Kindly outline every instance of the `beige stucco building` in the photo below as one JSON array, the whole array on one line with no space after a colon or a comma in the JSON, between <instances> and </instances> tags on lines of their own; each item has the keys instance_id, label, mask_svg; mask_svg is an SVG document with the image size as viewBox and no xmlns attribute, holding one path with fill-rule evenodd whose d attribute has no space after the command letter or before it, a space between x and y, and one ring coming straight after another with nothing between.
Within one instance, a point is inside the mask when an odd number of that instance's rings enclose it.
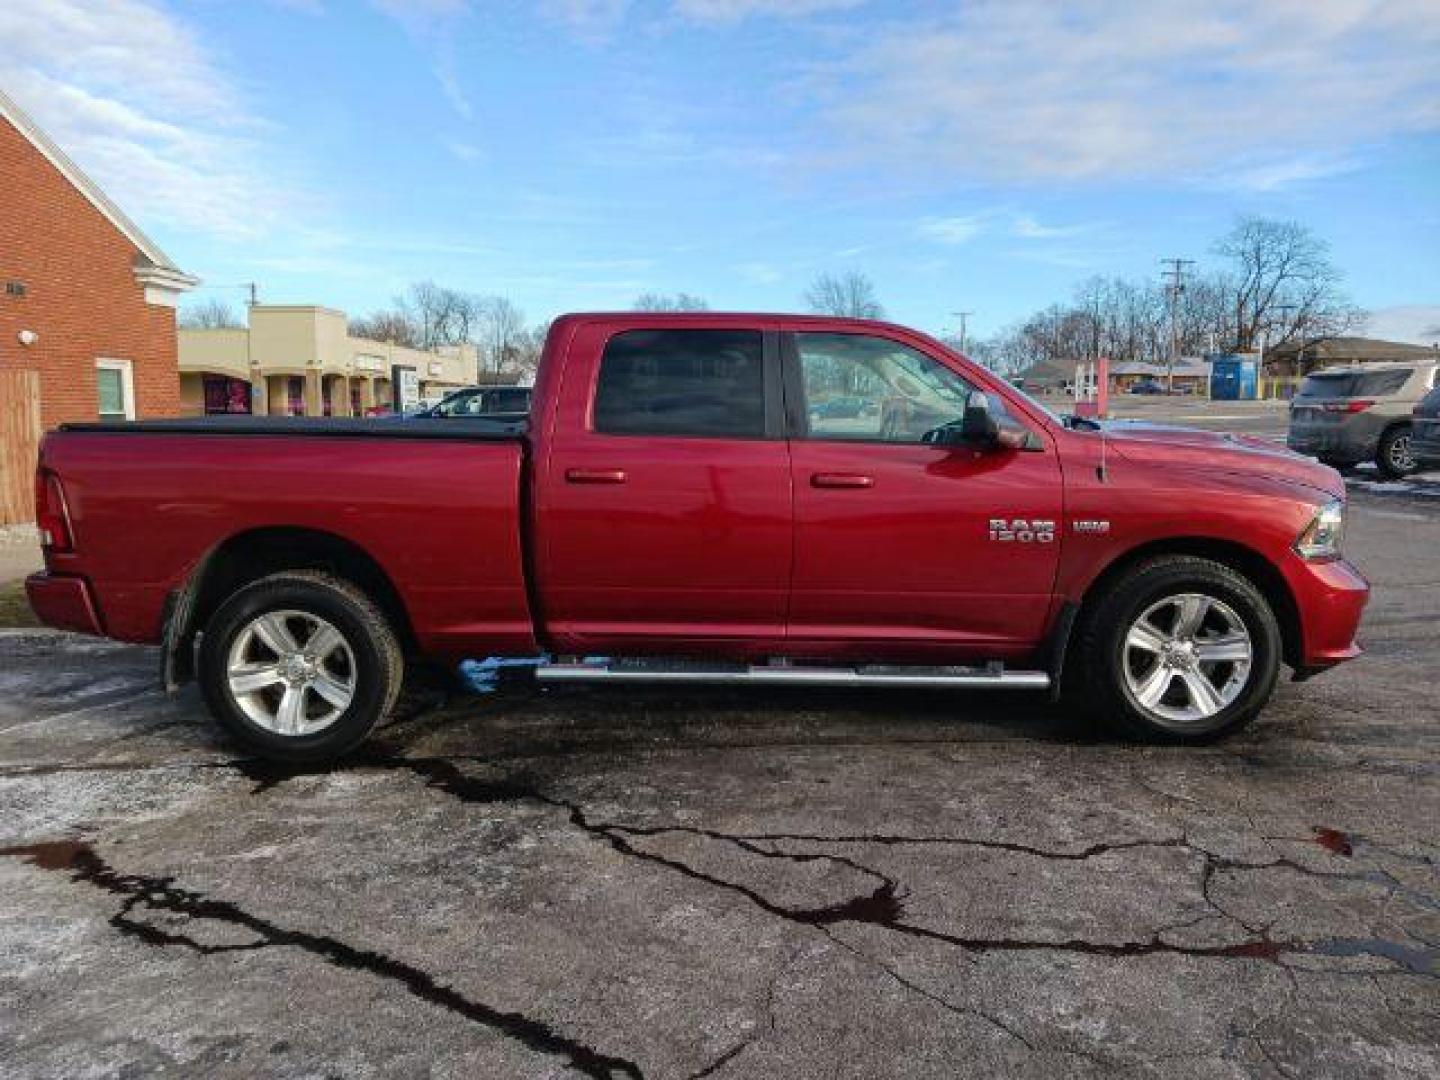
<instances>
[{"instance_id":1,"label":"beige stucco building","mask_svg":"<svg viewBox=\"0 0 1440 1080\"><path fill-rule=\"evenodd\" d=\"M399 404L394 378L413 379L422 399L434 400L449 391L476 382L476 351L470 344L427 351L349 336L345 312L320 306L259 304L248 307L248 329L181 329L179 335L181 413L185 415L249 412L261 415L360 416L373 409L393 409Z\"/></svg>"}]
</instances>

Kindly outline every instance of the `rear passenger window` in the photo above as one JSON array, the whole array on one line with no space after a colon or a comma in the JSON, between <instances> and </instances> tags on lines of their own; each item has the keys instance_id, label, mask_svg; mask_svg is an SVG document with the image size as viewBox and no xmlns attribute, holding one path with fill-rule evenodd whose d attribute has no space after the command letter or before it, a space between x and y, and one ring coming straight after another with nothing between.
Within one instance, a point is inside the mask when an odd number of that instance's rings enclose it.
<instances>
[{"instance_id":1,"label":"rear passenger window","mask_svg":"<svg viewBox=\"0 0 1440 1080\"><path fill-rule=\"evenodd\" d=\"M1361 396L1381 396L1400 392L1413 374L1412 369L1403 369L1380 372L1366 373L1360 376L1358 389L1354 392Z\"/></svg>"},{"instance_id":2,"label":"rear passenger window","mask_svg":"<svg viewBox=\"0 0 1440 1080\"><path fill-rule=\"evenodd\" d=\"M747 330L636 330L620 333L608 341L601 362L595 402L594 425L597 432L624 435L665 435L722 437L764 437L765 426L762 332Z\"/></svg>"}]
</instances>

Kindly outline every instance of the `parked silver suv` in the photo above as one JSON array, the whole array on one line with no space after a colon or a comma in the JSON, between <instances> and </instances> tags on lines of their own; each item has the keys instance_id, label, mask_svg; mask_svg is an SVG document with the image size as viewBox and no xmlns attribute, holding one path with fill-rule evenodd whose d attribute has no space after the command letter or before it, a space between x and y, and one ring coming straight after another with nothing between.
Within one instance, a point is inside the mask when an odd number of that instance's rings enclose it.
<instances>
[{"instance_id":1,"label":"parked silver suv","mask_svg":"<svg viewBox=\"0 0 1440 1080\"><path fill-rule=\"evenodd\" d=\"M1417 465L1411 449L1412 411L1434 386L1440 362L1428 361L1377 364L1323 370L1306 377L1291 405L1287 445L1293 449L1341 469L1372 459L1384 476L1395 479L1416 471Z\"/></svg>"}]
</instances>

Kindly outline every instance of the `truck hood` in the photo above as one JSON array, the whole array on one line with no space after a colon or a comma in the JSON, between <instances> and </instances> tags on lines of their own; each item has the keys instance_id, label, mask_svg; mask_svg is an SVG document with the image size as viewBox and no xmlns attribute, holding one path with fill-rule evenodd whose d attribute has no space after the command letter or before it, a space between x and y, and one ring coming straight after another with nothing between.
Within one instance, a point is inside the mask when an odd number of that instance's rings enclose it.
<instances>
[{"instance_id":1,"label":"truck hood","mask_svg":"<svg viewBox=\"0 0 1440 1080\"><path fill-rule=\"evenodd\" d=\"M1344 498L1344 483L1338 472L1312 458L1292 452L1280 444L1259 437L1237 433L1224 433L1137 421L1105 421L1102 425L1109 449L1132 461L1174 467L1216 470L1234 474L1252 475L1301 485L1336 498Z\"/></svg>"}]
</instances>

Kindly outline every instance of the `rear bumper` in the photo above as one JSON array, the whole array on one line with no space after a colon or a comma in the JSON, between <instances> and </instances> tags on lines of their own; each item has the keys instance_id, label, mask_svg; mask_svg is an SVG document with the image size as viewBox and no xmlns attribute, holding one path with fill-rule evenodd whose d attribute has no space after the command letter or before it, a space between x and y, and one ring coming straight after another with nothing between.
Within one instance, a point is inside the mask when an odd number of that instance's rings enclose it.
<instances>
[{"instance_id":1,"label":"rear bumper","mask_svg":"<svg viewBox=\"0 0 1440 1080\"><path fill-rule=\"evenodd\" d=\"M1301 635L1301 648L1295 668L1299 674L1309 675L1359 655L1362 651L1356 640L1356 634L1370 590L1369 582L1347 561L1309 562L1297 557L1287 561L1285 569L1296 603Z\"/></svg>"},{"instance_id":2,"label":"rear bumper","mask_svg":"<svg viewBox=\"0 0 1440 1080\"><path fill-rule=\"evenodd\" d=\"M1378 448L1378 435L1341 428L1322 429L1306 428L1292 428L1287 435L1287 447L1296 452L1324 460L1350 464L1368 460L1374 457Z\"/></svg>"},{"instance_id":3,"label":"rear bumper","mask_svg":"<svg viewBox=\"0 0 1440 1080\"><path fill-rule=\"evenodd\" d=\"M82 577L42 571L31 575L26 579L25 585L28 602L42 622L51 627L85 634L100 635L104 633L97 608L88 582Z\"/></svg>"}]
</instances>

